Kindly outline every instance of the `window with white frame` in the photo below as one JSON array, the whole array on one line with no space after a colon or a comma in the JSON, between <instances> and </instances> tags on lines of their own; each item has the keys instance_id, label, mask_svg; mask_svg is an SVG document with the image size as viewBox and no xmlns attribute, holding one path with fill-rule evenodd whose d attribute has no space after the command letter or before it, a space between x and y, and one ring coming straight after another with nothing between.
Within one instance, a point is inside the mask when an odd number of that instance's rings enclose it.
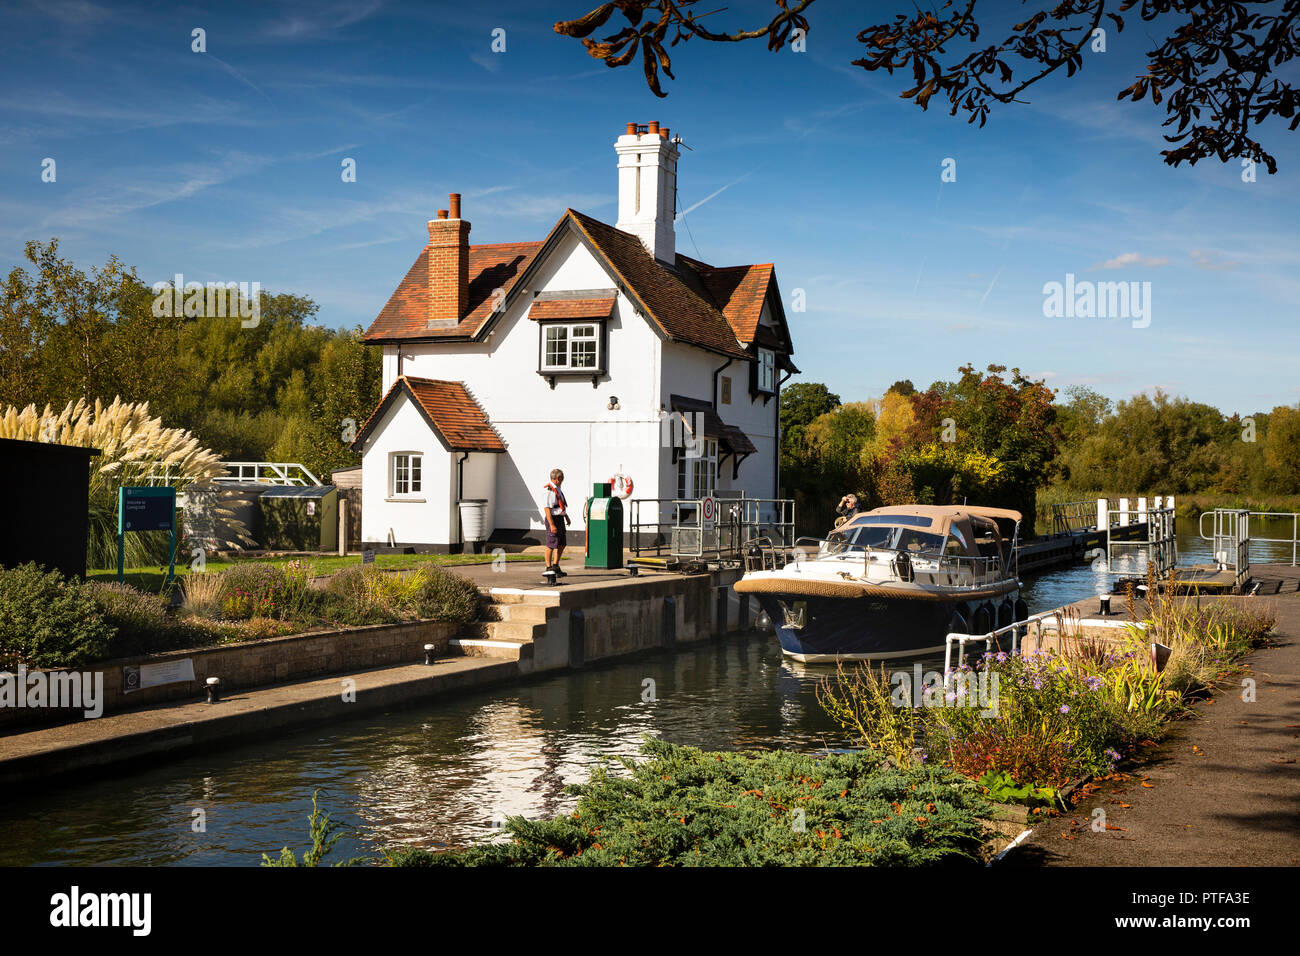
<instances>
[{"instance_id":1,"label":"window with white frame","mask_svg":"<svg viewBox=\"0 0 1300 956\"><path fill-rule=\"evenodd\" d=\"M682 499L698 499L715 494L718 468L718 441L706 439L703 443L702 453L697 457L689 457L684 450L679 453L677 465L677 498Z\"/></svg>"},{"instance_id":2,"label":"window with white frame","mask_svg":"<svg viewBox=\"0 0 1300 956\"><path fill-rule=\"evenodd\" d=\"M600 329L597 323L575 323L571 324L546 324L543 329L542 371L595 370L600 368Z\"/></svg>"},{"instance_id":3,"label":"window with white frame","mask_svg":"<svg viewBox=\"0 0 1300 956\"><path fill-rule=\"evenodd\" d=\"M757 389L762 392L770 393L775 391L775 355L771 350L762 349L758 350Z\"/></svg>"},{"instance_id":4,"label":"window with white frame","mask_svg":"<svg viewBox=\"0 0 1300 956\"><path fill-rule=\"evenodd\" d=\"M391 493L393 497L407 497L417 495L422 491L422 454L410 452L399 452L391 455Z\"/></svg>"}]
</instances>

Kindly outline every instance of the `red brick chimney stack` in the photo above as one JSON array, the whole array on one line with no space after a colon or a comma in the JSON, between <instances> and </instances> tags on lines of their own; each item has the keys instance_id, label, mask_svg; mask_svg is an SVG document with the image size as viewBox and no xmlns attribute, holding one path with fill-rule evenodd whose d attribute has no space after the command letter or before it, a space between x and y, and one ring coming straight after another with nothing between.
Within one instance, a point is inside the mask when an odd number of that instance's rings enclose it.
<instances>
[{"instance_id":1,"label":"red brick chimney stack","mask_svg":"<svg viewBox=\"0 0 1300 956\"><path fill-rule=\"evenodd\" d=\"M468 310L468 270L470 221L461 219L461 194L452 192L449 196L449 210L438 210L438 218L427 223L430 239L428 253L429 326L447 328L457 326Z\"/></svg>"}]
</instances>

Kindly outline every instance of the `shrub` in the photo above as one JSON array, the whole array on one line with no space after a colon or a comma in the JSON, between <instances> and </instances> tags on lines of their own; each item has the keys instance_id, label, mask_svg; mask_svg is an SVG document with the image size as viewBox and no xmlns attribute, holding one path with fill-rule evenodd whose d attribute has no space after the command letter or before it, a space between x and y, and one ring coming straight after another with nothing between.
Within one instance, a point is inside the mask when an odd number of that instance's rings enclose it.
<instances>
[{"instance_id":1,"label":"shrub","mask_svg":"<svg viewBox=\"0 0 1300 956\"><path fill-rule=\"evenodd\" d=\"M202 618L218 618L221 609L222 593L224 586L219 572L191 573L180 578L179 584L182 597L182 608L185 613Z\"/></svg>"},{"instance_id":2,"label":"shrub","mask_svg":"<svg viewBox=\"0 0 1300 956\"><path fill-rule=\"evenodd\" d=\"M513 817L505 825L512 840L438 854L401 848L386 854L386 863L407 866L725 866L836 865L914 866L976 863L985 832L982 819L990 809L974 784L939 767L888 768L875 753L863 752L816 757L784 751L708 752L647 739L642 748L647 760L618 759L627 775L596 767L587 783L565 789L580 796L575 812L542 822Z\"/></svg>"},{"instance_id":3,"label":"shrub","mask_svg":"<svg viewBox=\"0 0 1300 956\"><path fill-rule=\"evenodd\" d=\"M95 602L104 618L116 631L106 650L105 657L114 658L154 653L211 643L214 635L194 622L170 615L165 600L159 596L142 592L124 583L112 582L91 582L84 587Z\"/></svg>"},{"instance_id":4,"label":"shrub","mask_svg":"<svg viewBox=\"0 0 1300 956\"><path fill-rule=\"evenodd\" d=\"M411 607L416 617L456 623L466 623L477 618L482 602L482 596L475 584L467 578L437 566L426 564L420 566L408 579L411 596Z\"/></svg>"},{"instance_id":5,"label":"shrub","mask_svg":"<svg viewBox=\"0 0 1300 956\"><path fill-rule=\"evenodd\" d=\"M45 571L32 562L13 568L0 568L0 668L13 668L20 664L33 668L63 668L102 658L106 652L114 632L85 586L75 581L66 581L58 571Z\"/></svg>"},{"instance_id":6,"label":"shrub","mask_svg":"<svg viewBox=\"0 0 1300 956\"><path fill-rule=\"evenodd\" d=\"M281 617L285 614L287 584L283 570L276 565L250 562L236 565L220 574L222 616L229 619L242 620L254 617Z\"/></svg>"}]
</instances>

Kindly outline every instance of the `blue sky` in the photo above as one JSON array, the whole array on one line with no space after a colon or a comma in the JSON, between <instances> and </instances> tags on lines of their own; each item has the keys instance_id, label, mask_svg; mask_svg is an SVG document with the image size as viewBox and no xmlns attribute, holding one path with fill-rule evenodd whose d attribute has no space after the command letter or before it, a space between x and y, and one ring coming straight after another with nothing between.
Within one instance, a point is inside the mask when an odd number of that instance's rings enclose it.
<instances>
[{"instance_id":1,"label":"blue sky","mask_svg":"<svg viewBox=\"0 0 1300 956\"><path fill-rule=\"evenodd\" d=\"M1116 103L1157 32L1145 23L1108 36L1105 54L1089 53L1083 73L1029 90L1029 104L1000 108L980 130L935 101L927 114L896 96L906 80L855 69L856 31L878 19L831 0L813 5L806 53L771 53L760 43L677 46L667 100L647 91L639 67L610 71L550 25L588 12L595 0L403 4L374 1L191 5L43 0L7 5L0 16L0 268L18 266L26 240L60 238L62 252L86 269L116 254L151 283L182 272L188 281L245 281L314 298L326 325L369 325L427 238L425 222L459 190L475 242L541 239L568 205L611 223L616 219L614 140L628 121L658 120L685 138L679 189L678 250L719 265L773 261L789 309L794 289L804 289L806 311L789 313L803 381L824 381L847 401L872 397L902 377L924 386L966 363L1015 365L1057 387L1084 383L1117 400L1154 386L1242 414L1300 400L1295 361L1300 352L1299 140L1276 126L1261 134L1281 168L1245 184L1238 164L1163 165L1159 107ZM1079 281L1151 282L1150 325L1136 329L1128 319L1044 318L1043 286L1069 274ZM715 18L721 27L754 22L771 4L741 1ZM194 28L206 30L207 53L190 51ZM356 159L357 182L339 177L343 158ZM40 181L46 157L57 162L57 182ZM947 158L956 160L956 182L940 182ZM490 52L496 28L505 30L506 52Z\"/></svg>"}]
</instances>

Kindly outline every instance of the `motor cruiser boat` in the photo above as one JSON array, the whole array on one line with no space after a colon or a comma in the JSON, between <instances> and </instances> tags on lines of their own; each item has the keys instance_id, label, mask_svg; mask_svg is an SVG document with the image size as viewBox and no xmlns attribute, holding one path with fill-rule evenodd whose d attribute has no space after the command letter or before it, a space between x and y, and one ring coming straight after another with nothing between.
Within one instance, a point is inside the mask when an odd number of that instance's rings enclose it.
<instances>
[{"instance_id":1,"label":"motor cruiser boat","mask_svg":"<svg viewBox=\"0 0 1300 956\"><path fill-rule=\"evenodd\" d=\"M805 663L902 658L942 653L949 633L983 634L1028 618L1028 609L1020 594L1016 557L1021 514L1013 510L970 506L909 505L880 508L852 517L823 539L799 539L793 548L777 547L762 539L746 548L746 573L733 587L737 593L755 596L770 619L785 655Z\"/></svg>"}]
</instances>

